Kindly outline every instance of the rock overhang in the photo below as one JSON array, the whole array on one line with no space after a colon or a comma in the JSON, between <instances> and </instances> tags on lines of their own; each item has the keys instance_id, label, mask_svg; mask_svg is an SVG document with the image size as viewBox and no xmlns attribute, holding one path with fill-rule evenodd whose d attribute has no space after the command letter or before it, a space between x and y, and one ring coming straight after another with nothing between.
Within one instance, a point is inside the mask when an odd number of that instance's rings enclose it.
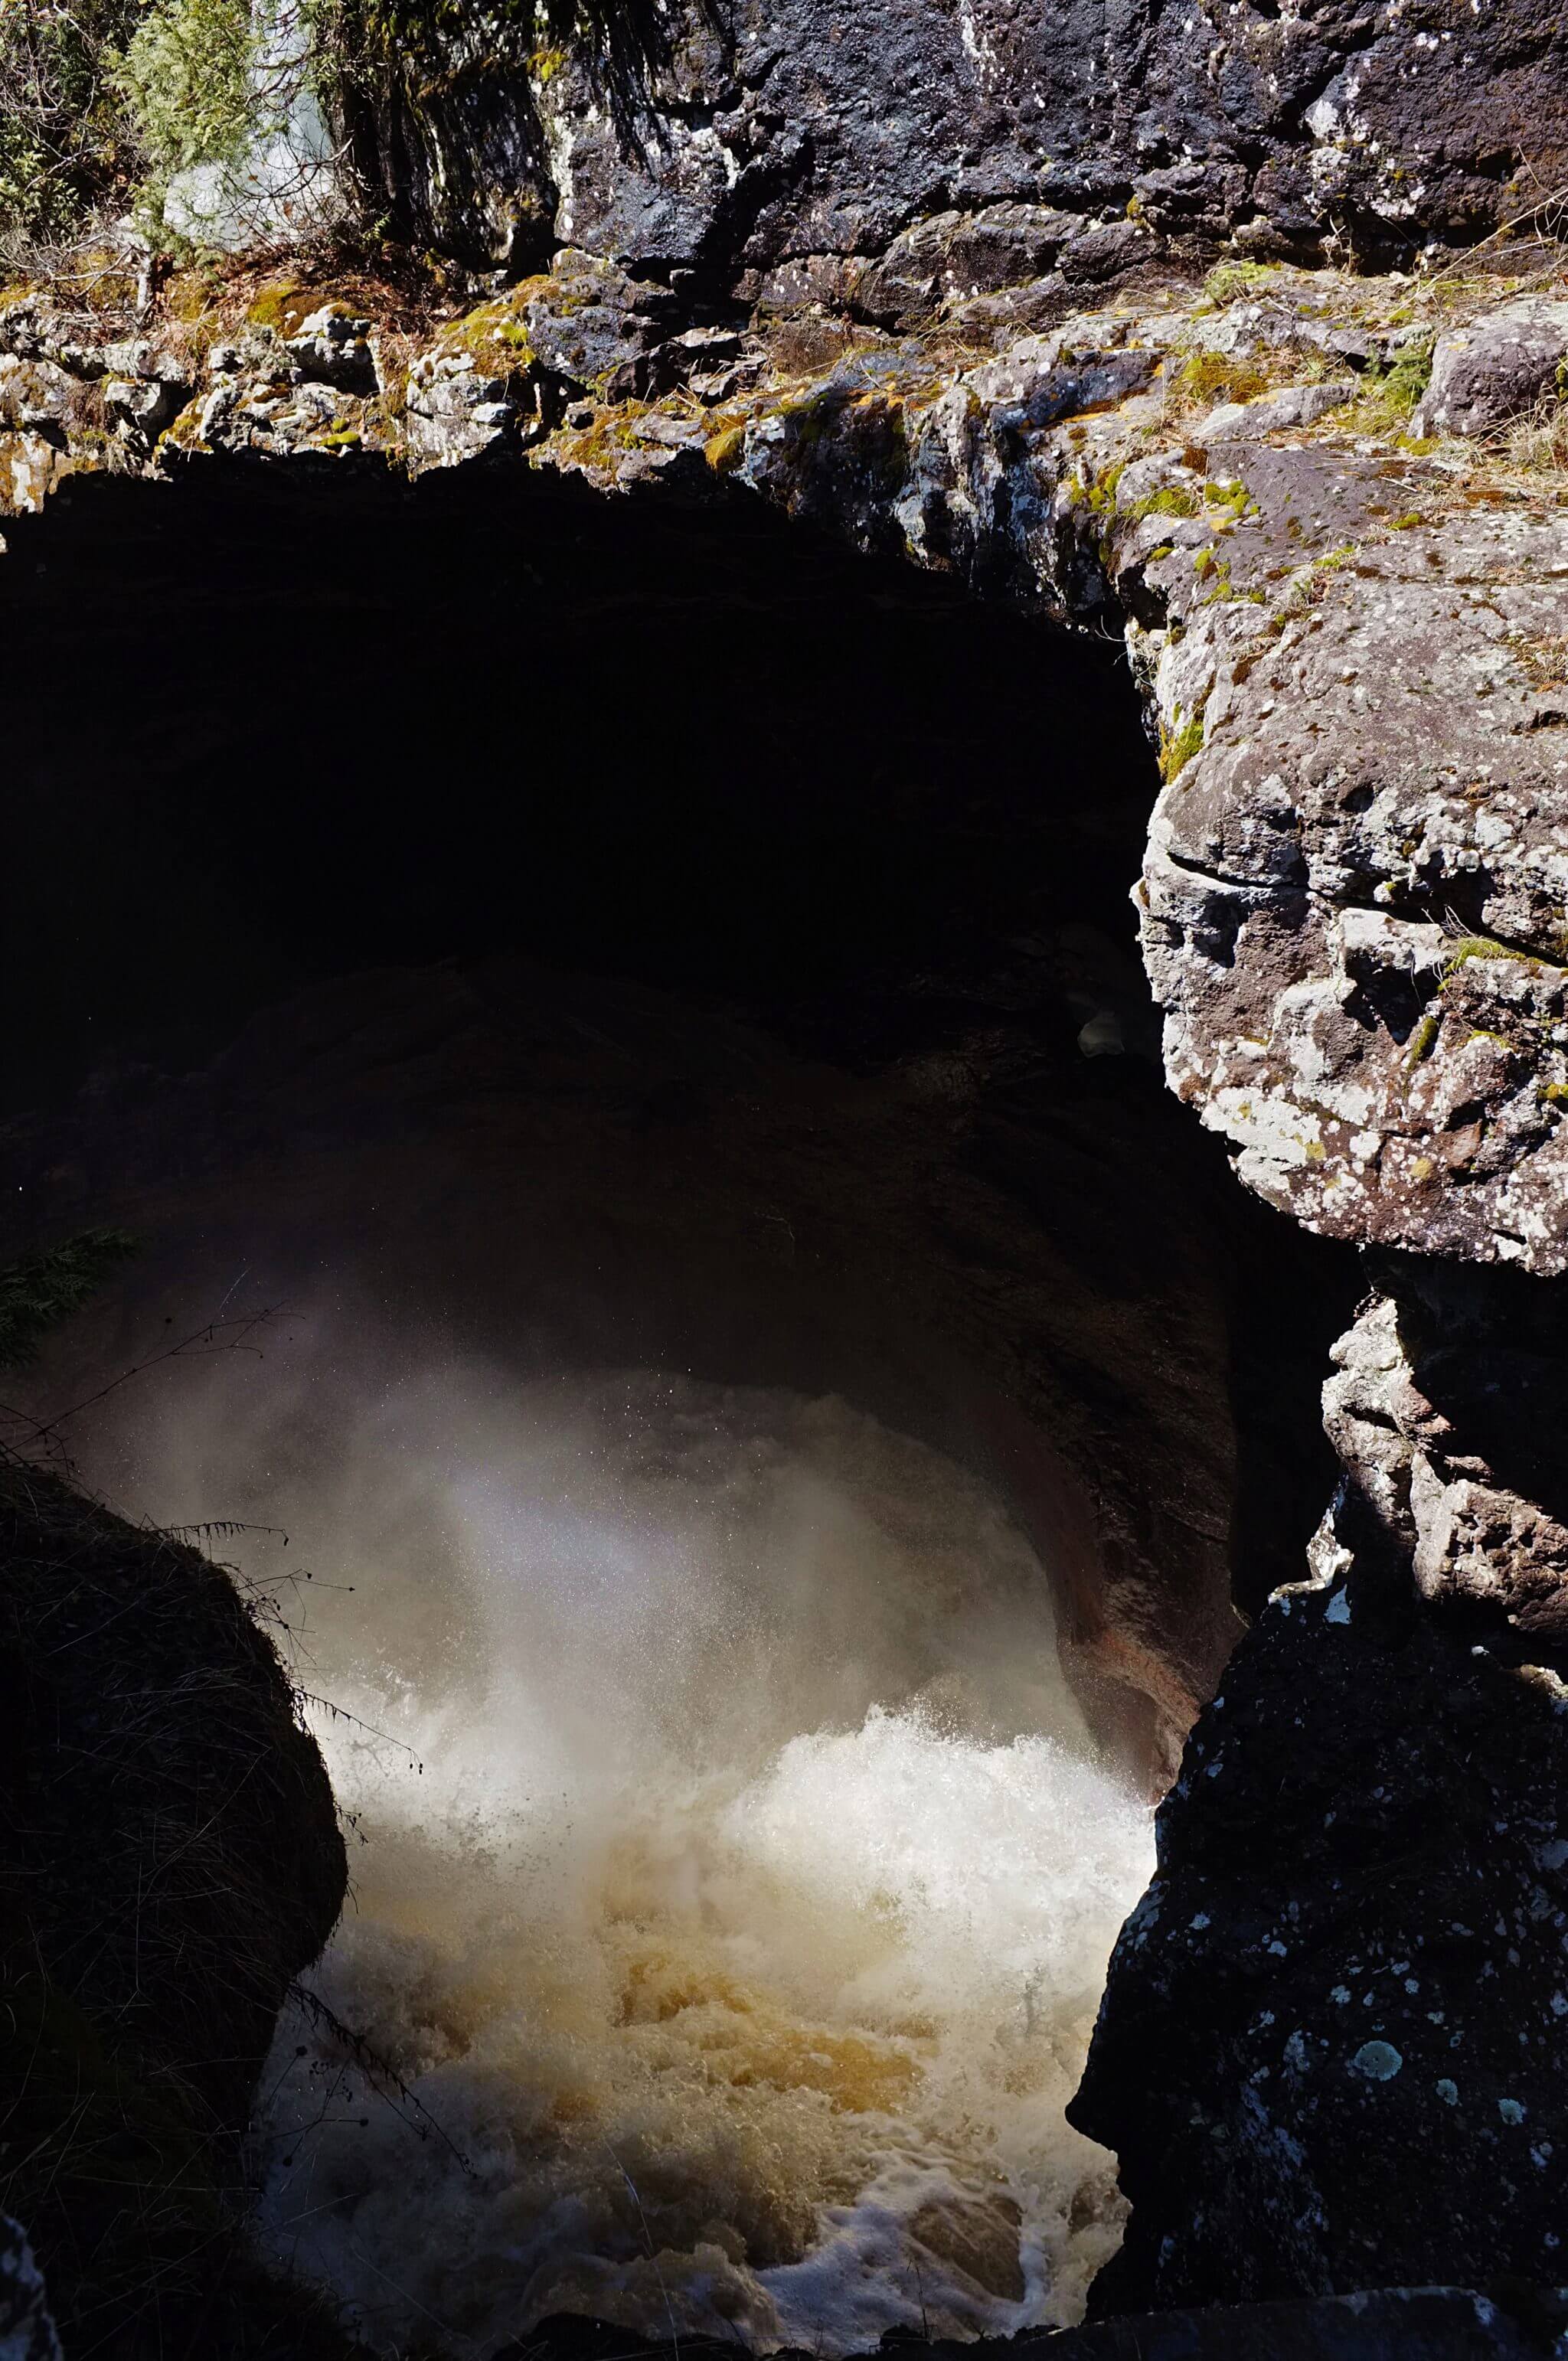
<instances>
[{"instance_id":1,"label":"rock overhang","mask_svg":"<svg viewBox=\"0 0 1568 2361\"><path fill-rule=\"evenodd\" d=\"M1164 773L1137 897L1146 961L1164 1017L1167 1079L1229 1143L1245 1182L1310 1228L1338 1239L1559 1270L1568 1259L1568 529L1553 474L1511 458L1488 405L1522 400L1518 321L1530 321L1530 395L1568 307L1527 280L1351 280L1332 273L1224 267L1204 285L1143 269L1085 304L1058 280L1049 326L1008 318L1006 290L979 321L962 287L917 331L867 330L814 302L726 323L617 266L574 249L515 288L423 323L326 287L242 279L228 309L137 324L27 296L0 312L5 476L12 507L36 507L69 474L100 469L164 478L195 467L271 465L300 482L498 467L716 511L748 496L1059 623L1125 636ZM1414 434L1446 351L1462 357L1484 434ZM1492 396L1476 361L1497 354Z\"/></svg>"}]
</instances>

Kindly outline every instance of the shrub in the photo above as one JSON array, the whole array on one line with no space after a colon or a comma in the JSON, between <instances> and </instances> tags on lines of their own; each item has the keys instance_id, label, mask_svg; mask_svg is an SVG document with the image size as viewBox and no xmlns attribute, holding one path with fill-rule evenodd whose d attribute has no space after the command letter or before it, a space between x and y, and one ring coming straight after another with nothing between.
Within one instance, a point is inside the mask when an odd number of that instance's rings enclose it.
<instances>
[{"instance_id":1,"label":"shrub","mask_svg":"<svg viewBox=\"0 0 1568 2361\"><path fill-rule=\"evenodd\" d=\"M137 12L134 0L0 0L0 262L25 264L33 249L65 242L93 214L125 200L137 169L134 141L121 103L106 80L105 61L130 32Z\"/></svg>"},{"instance_id":2,"label":"shrub","mask_svg":"<svg viewBox=\"0 0 1568 2361\"><path fill-rule=\"evenodd\" d=\"M249 137L253 111L251 77L256 44L249 10L243 0L154 0L112 71L115 86L128 109L141 152L157 181L202 163L229 163L236 160Z\"/></svg>"}]
</instances>

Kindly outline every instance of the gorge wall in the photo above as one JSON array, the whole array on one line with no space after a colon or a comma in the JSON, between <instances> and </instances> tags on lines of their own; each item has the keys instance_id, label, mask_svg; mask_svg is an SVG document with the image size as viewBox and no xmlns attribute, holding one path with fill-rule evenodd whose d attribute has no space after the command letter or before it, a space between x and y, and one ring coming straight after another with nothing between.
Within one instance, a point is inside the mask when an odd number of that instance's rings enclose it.
<instances>
[{"instance_id":1,"label":"gorge wall","mask_svg":"<svg viewBox=\"0 0 1568 2361\"><path fill-rule=\"evenodd\" d=\"M768 508L889 571L941 575L996 634L1062 629L1123 642L1158 758L1135 907L1172 1101L1107 1090L1080 1162L1045 1177L1064 1073L1089 1071L1072 994L1128 1048L1135 1008L1048 916L1047 986L960 945L938 974L962 1021L914 1046L908 957L867 1038L844 1011L779 1049L713 1028L639 1078L650 1126L694 1121L846 1269L875 1264L877 1223L933 1267L970 1415L1001 1397L1053 1433L1085 1532L1081 1632L1169 1729L1203 1705L1159 1822L1159 1870L1120 1943L1074 2120L1116 2150L1133 2219L1093 2301L1107 2314L1438 2283L1556 2285L1568 1907L1561 1759L1568 1506L1560 1496L1568 1235L1568 567L1563 405L1568 304L1550 198L1562 180L1568 78L1554 10L1426 7L995 16L981 6L646 27L629 46L471 60L443 81L387 72L345 127L393 222L486 276L431 275L347 245L16 293L0 308L0 393L14 600L46 642L95 570L167 584L198 546L244 553L261 504L309 536L430 553L466 499L550 545L598 502L628 551L687 535L706 566ZM246 1083L313 1137L342 1038L373 1069L392 1025L444 1104L561 1089L540 987L475 972L305 1014L243 1050ZM32 1222L102 1203L101 1171L143 1220L199 1195L232 1062L144 1109L75 1118L74 1168L51 1117L16 1137ZM1327 1512L1301 1564L1277 1562L1311 1458L1296 1378L1246 1400L1258 1371L1328 1343ZM742 1081L778 1059L768 1090L839 1143L847 1196L741 1108ZM607 1067L581 1153L601 1170L624 1115L623 1005L590 1018ZM1053 811L1058 902L1115 870L1068 796ZM1009 1220L976 1252L1003 1170L1027 1172L1039 1258L1022 1268ZM1018 1007L1060 1038L1050 1083L1023 1119ZM1112 1235L1148 1252L1135 1311L1106 1312ZM932 1098L959 1108L918 1203L894 1177L929 1149ZM179 664L142 643L138 698L181 712ZM1217 1567L1255 1620L1211 1695L1226 1640ZM1180 1241L1230 1189L1237 1270L1223 1276L1224 1222ZM1201 1504L1174 1537L1165 1511L1197 1466ZM266 572L282 612L316 558ZM329 554L320 575L350 611L365 598ZM1175 1102L1223 1142L1249 1206ZM1116 1176L1102 1223L1069 1208ZM1028 723L1005 746L1028 789Z\"/></svg>"}]
</instances>

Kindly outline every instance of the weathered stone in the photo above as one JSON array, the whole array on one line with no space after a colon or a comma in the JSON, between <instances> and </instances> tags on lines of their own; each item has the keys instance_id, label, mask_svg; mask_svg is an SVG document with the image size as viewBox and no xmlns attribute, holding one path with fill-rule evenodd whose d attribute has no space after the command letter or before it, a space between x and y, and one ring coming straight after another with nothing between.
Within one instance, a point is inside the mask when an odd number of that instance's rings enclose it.
<instances>
[{"instance_id":1,"label":"weathered stone","mask_svg":"<svg viewBox=\"0 0 1568 2361\"><path fill-rule=\"evenodd\" d=\"M1144 222L1128 219L1100 224L1083 231L1062 250L1059 268L1069 281L1077 284L1099 284L1155 258L1158 251L1157 240Z\"/></svg>"},{"instance_id":2,"label":"weathered stone","mask_svg":"<svg viewBox=\"0 0 1568 2361\"><path fill-rule=\"evenodd\" d=\"M1354 383L1340 381L1287 388L1244 403L1222 404L1190 430L1195 444L1222 443L1227 441L1260 441L1275 432L1310 423L1354 398Z\"/></svg>"},{"instance_id":3,"label":"weathered stone","mask_svg":"<svg viewBox=\"0 0 1568 2361\"><path fill-rule=\"evenodd\" d=\"M1449 331L1436 339L1431 381L1413 428L1418 434L1480 435L1508 423L1555 385L1568 357L1568 302L1530 302L1506 306L1475 324Z\"/></svg>"},{"instance_id":4,"label":"weathered stone","mask_svg":"<svg viewBox=\"0 0 1568 2361\"><path fill-rule=\"evenodd\" d=\"M1279 1596L1243 1643L1195 1731L1159 1822L1159 1871L1121 1937L1073 2121L1115 2148L1134 2211L1123 2251L1095 2283L1096 2312L1335 2292L1453 2276L1550 2281L1563 2268L1555 2159L1568 2136L1568 2005L1564 2005L1563 1930L1568 1923L1568 1694L1552 1674L1530 1672L1343 1573L1332 1586Z\"/></svg>"},{"instance_id":5,"label":"weathered stone","mask_svg":"<svg viewBox=\"0 0 1568 2361\"><path fill-rule=\"evenodd\" d=\"M890 323L926 318L938 308L948 285L953 242L966 219L960 213L949 212L925 217L893 239L879 264L861 278L856 291L857 308L873 320Z\"/></svg>"},{"instance_id":6,"label":"weathered stone","mask_svg":"<svg viewBox=\"0 0 1568 2361\"><path fill-rule=\"evenodd\" d=\"M453 74L452 88L382 104L356 126L356 166L412 241L525 268L549 234L622 262L733 277L805 254L877 255L920 216L1005 204L1062 206L1083 218L1137 199L1157 228L1242 241L1252 252L1310 255L1343 238L1364 258L1412 258L1430 238L1462 240L1495 227L1529 202L1511 177L1529 160L1538 188L1561 186L1568 142L1563 23L1551 0L1510 0L1434 25L1398 14L1372 20L1344 10L1306 17L1250 5L1223 19L1168 8L1118 21L1096 6L984 0L957 12L934 0L786 0L739 12L731 31L699 7L672 11L643 37L619 39L609 18L599 51L576 49L545 84L533 78L524 52L488 72Z\"/></svg>"},{"instance_id":7,"label":"weathered stone","mask_svg":"<svg viewBox=\"0 0 1568 2361\"><path fill-rule=\"evenodd\" d=\"M406 409L411 458L417 467L455 467L481 456L529 430L532 417L514 397L511 379L485 374L468 355L423 357L415 366L407 382ZM203 439L211 438L204 415Z\"/></svg>"},{"instance_id":8,"label":"weathered stone","mask_svg":"<svg viewBox=\"0 0 1568 2361\"><path fill-rule=\"evenodd\" d=\"M371 324L327 305L310 314L302 324L299 333L283 340L282 347L300 379L362 395L374 394L378 389L378 374L369 338Z\"/></svg>"}]
</instances>

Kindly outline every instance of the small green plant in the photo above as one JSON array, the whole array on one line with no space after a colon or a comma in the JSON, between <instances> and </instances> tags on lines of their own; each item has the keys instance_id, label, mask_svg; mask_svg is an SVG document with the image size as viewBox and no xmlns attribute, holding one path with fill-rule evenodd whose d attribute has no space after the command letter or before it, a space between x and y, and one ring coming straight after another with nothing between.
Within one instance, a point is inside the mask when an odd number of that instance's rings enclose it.
<instances>
[{"instance_id":1,"label":"small green plant","mask_svg":"<svg viewBox=\"0 0 1568 2361\"><path fill-rule=\"evenodd\" d=\"M1184 486L1164 486L1136 502L1130 512L1136 522L1151 516L1168 516L1190 519L1200 514L1201 504L1197 496Z\"/></svg>"},{"instance_id":2,"label":"small green plant","mask_svg":"<svg viewBox=\"0 0 1568 2361\"><path fill-rule=\"evenodd\" d=\"M1253 364L1219 352L1191 353L1176 379L1179 390L1195 402L1247 402L1269 389L1269 378Z\"/></svg>"},{"instance_id":3,"label":"small green plant","mask_svg":"<svg viewBox=\"0 0 1568 2361\"><path fill-rule=\"evenodd\" d=\"M1428 332L1407 342L1387 367L1373 363L1364 374L1361 394L1354 406L1355 423L1365 430L1387 432L1401 428L1413 414L1430 385L1435 335Z\"/></svg>"},{"instance_id":4,"label":"small green plant","mask_svg":"<svg viewBox=\"0 0 1568 2361\"><path fill-rule=\"evenodd\" d=\"M1442 1013L1441 1008L1430 1008L1424 1013L1410 1034L1404 1060L1405 1070L1412 1071L1430 1057L1435 1046L1441 1026Z\"/></svg>"}]
</instances>

